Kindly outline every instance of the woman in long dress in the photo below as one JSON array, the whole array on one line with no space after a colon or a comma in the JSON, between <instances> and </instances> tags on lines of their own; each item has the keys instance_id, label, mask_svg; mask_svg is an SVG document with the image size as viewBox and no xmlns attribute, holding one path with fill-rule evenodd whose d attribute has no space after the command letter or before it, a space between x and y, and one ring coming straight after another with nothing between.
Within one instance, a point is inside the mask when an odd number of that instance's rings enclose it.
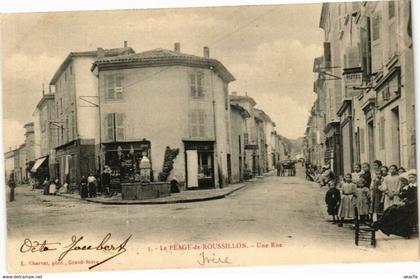
<instances>
[{"instance_id":1,"label":"woman in long dress","mask_svg":"<svg viewBox=\"0 0 420 279\"><path fill-rule=\"evenodd\" d=\"M401 188L399 195L401 199L401 204L395 204L386 209L382 217L377 222L373 223L373 227L378 230L381 230L385 234L389 236L391 234L408 238L413 231L413 226L418 225L418 212L417 193L416 170L410 170L407 175L409 183Z\"/></svg>"},{"instance_id":2,"label":"woman in long dress","mask_svg":"<svg viewBox=\"0 0 420 279\"><path fill-rule=\"evenodd\" d=\"M340 219L338 226L342 227L343 225L344 219L354 219L354 206L355 208L354 196L353 196L356 189L355 185L352 181L352 176L350 173L346 174L344 178L344 182L342 183L341 192L341 201L338 215Z\"/></svg>"},{"instance_id":3,"label":"woman in long dress","mask_svg":"<svg viewBox=\"0 0 420 279\"><path fill-rule=\"evenodd\" d=\"M49 186L49 194L51 195L55 195L57 190L57 186L56 186L55 182L51 182Z\"/></svg>"},{"instance_id":4,"label":"woman in long dress","mask_svg":"<svg viewBox=\"0 0 420 279\"><path fill-rule=\"evenodd\" d=\"M392 205L400 202L399 195L398 197L400 190L400 179L398 175L398 169L396 165L391 165L389 168L389 175L385 177L382 184L381 189L384 194L384 210L385 210Z\"/></svg>"}]
</instances>

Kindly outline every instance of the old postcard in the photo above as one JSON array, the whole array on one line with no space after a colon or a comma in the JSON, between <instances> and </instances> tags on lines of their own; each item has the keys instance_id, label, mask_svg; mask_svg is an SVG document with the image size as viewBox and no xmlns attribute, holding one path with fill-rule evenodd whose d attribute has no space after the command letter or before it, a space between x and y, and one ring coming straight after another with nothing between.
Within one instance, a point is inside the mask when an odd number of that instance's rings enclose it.
<instances>
[{"instance_id":1,"label":"old postcard","mask_svg":"<svg viewBox=\"0 0 420 279\"><path fill-rule=\"evenodd\" d=\"M10 273L30 273L173 268L202 268L297 264L314 264L419 261L416 155L415 100L411 3L407 0L372 1L193 8L144 9L77 12L15 13L2 15L3 146L7 216L8 264Z\"/></svg>"}]
</instances>

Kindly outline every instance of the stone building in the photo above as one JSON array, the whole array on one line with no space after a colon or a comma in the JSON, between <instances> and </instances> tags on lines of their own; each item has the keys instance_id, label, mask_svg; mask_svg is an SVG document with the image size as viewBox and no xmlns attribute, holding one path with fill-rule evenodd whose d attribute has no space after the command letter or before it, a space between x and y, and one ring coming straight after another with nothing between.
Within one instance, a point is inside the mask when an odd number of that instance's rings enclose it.
<instances>
[{"instance_id":1,"label":"stone building","mask_svg":"<svg viewBox=\"0 0 420 279\"><path fill-rule=\"evenodd\" d=\"M56 127L55 151L54 158L54 175L63 182L67 181L71 187L75 187L80 180L81 176L86 176L90 173L96 173L96 165L98 160L95 156L95 149L96 139L100 139L96 129L99 125L98 81L95 75L91 71L92 64L95 62L98 56L103 56L107 57L133 53L133 50L125 45L124 48L108 49L99 49L94 51L76 52L71 52L58 68L50 82L50 87L55 97L55 116L52 125Z\"/></svg>"},{"instance_id":2,"label":"stone building","mask_svg":"<svg viewBox=\"0 0 420 279\"><path fill-rule=\"evenodd\" d=\"M138 170L139 159L143 156L149 157L152 167L151 176L154 181L158 180L164 163L165 148L180 150L173 162L173 169L168 179L175 176L186 189L224 187L228 181L228 164L230 160L229 129L230 107L228 93L228 85L235 77L217 60L209 57L209 48L203 48L203 56L186 55L180 51L180 44L176 43L174 50L158 49L143 52L112 57L99 57L92 67L98 78L99 86L100 121L99 142L97 146L97 154L101 159L101 165L111 166L113 179L123 182L129 180Z\"/></svg>"}]
</instances>

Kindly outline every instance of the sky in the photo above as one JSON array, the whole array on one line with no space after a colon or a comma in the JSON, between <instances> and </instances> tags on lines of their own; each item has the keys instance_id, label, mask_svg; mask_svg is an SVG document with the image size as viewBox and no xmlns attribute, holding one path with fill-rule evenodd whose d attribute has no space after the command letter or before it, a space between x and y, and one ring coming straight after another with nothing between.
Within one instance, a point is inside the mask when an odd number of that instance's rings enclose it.
<instances>
[{"instance_id":1,"label":"sky","mask_svg":"<svg viewBox=\"0 0 420 279\"><path fill-rule=\"evenodd\" d=\"M321 9L321 4L278 5L202 8L130 10L85 12L24 13L2 16L2 51L4 146L5 150L23 143L24 135L23 125L31 121L35 107L42 95L42 83L46 89L54 73L69 52L94 50L99 47L108 48L122 47L125 40L137 52L158 48L173 49L174 42L180 42L182 52L201 56L203 46L210 47L210 56L219 60L237 79L229 85L230 92L235 91L240 95L247 94L255 99L258 108L263 109L276 123L278 133L291 139L303 136L311 106L316 97L313 91L313 81L312 64L315 57L322 55L322 30L318 28Z\"/></svg>"}]
</instances>

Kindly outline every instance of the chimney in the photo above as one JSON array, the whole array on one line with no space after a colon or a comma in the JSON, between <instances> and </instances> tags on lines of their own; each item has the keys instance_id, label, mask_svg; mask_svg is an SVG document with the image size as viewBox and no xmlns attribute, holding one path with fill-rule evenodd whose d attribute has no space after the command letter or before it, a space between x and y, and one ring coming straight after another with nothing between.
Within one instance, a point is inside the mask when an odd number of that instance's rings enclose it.
<instances>
[{"instance_id":1,"label":"chimney","mask_svg":"<svg viewBox=\"0 0 420 279\"><path fill-rule=\"evenodd\" d=\"M177 41L174 45L174 51L176 52L180 52L181 51L180 48L180 43L178 42Z\"/></svg>"},{"instance_id":2,"label":"chimney","mask_svg":"<svg viewBox=\"0 0 420 279\"><path fill-rule=\"evenodd\" d=\"M128 41L124 41L124 48L127 48L128 46Z\"/></svg>"},{"instance_id":3,"label":"chimney","mask_svg":"<svg viewBox=\"0 0 420 279\"><path fill-rule=\"evenodd\" d=\"M234 91L230 93L232 94L230 95L237 96L237 92L235 91Z\"/></svg>"},{"instance_id":4,"label":"chimney","mask_svg":"<svg viewBox=\"0 0 420 279\"><path fill-rule=\"evenodd\" d=\"M105 52L103 48L97 48L97 58L104 58L105 56Z\"/></svg>"},{"instance_id":5,"label":"chimney","mask_svg":"<svg viewBox=\"0 0 420 279\"><path fill-rule=\"evenodd\" d=\"M209 47L205 46L204 48L203 46L203 55L205 58L209 58Z\"/></svg>"}]
</instances>

